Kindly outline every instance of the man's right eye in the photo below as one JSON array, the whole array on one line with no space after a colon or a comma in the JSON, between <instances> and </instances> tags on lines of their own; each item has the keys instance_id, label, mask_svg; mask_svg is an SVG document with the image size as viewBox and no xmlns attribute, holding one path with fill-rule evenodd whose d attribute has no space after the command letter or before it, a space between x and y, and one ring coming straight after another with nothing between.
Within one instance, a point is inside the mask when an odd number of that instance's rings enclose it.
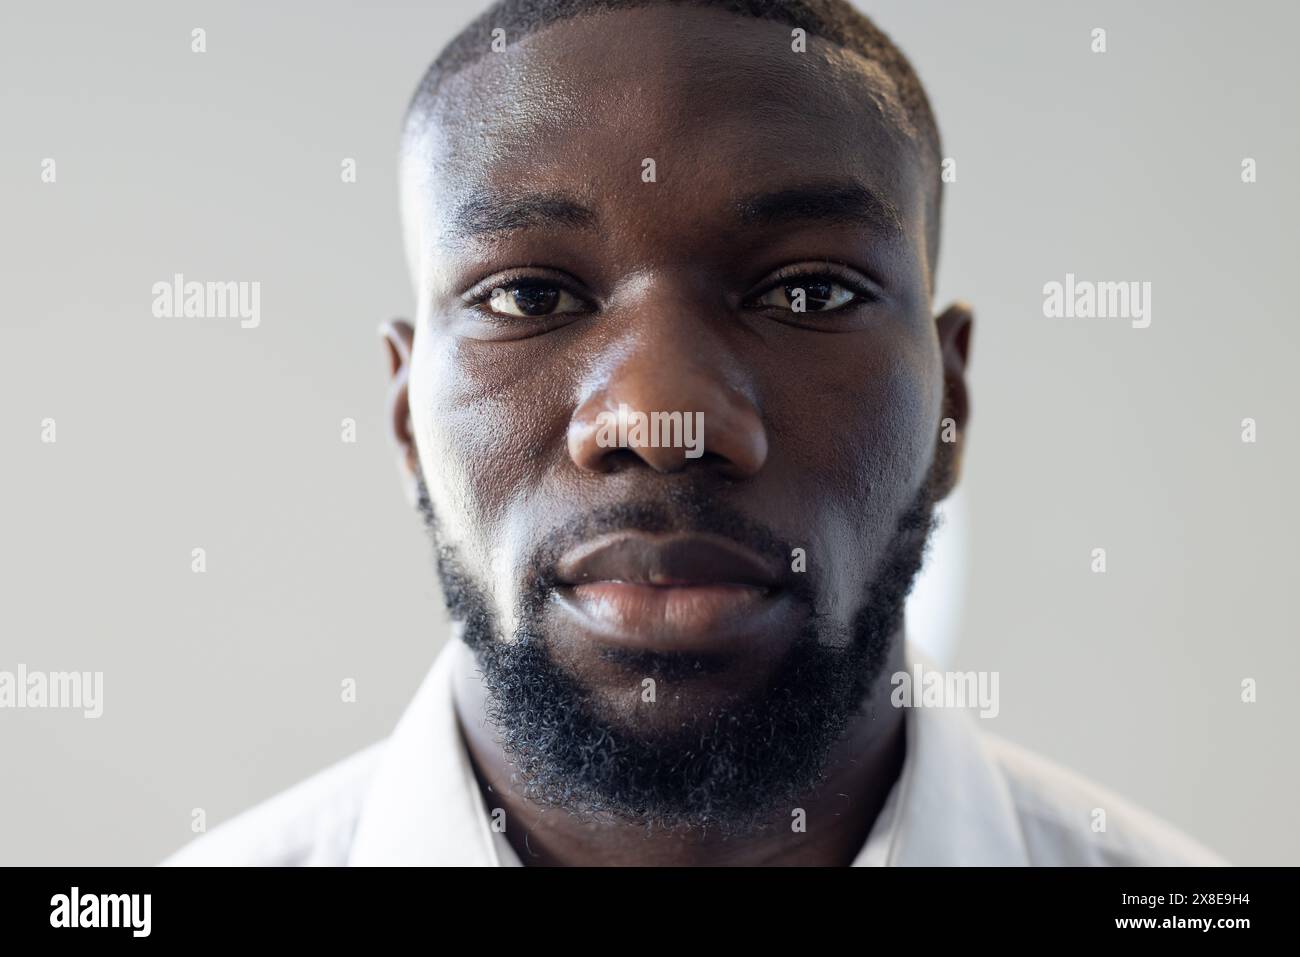
<instances>
[{"instance_id":1,"label":"man's right eye","mask_svg":"<svg viewBox=\"0 0 1300 957\"><path fill-rule=\"evenodd\" d=\"M494 288L488 298L487 303L492 312L500 315L518 318L538 318L585 311L587 305L571 293L554 283L538 280L525 280Z\"/></svg>"}]
</instances>

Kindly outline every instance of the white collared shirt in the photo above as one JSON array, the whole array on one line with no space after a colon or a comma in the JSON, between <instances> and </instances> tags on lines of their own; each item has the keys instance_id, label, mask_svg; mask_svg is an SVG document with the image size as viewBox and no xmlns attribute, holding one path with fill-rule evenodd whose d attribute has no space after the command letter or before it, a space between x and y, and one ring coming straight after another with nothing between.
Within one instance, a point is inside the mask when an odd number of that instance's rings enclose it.
<instances>
[{"instance_id":1,"label":"white collared shirt","mask_svg":"<svg viewBox=\"0 0 1300 957\"><path fill-rule=\"evenodd\" d=\"M1226 862L1166 824L1098 786L978 727L977 719L964 710L915 706L906 711L906 754L902 770L853 866L980 865L1220 865ZM492 811L480 790L460 731L452 697L454 668L478 670L465 646L454 638L441 652L391 736L359 752L204 834L163 862L167 865L404 865L521 866L505 835L492 828ZM927 663L909 647L908 660Z\"/></svg>"}]
</instances>

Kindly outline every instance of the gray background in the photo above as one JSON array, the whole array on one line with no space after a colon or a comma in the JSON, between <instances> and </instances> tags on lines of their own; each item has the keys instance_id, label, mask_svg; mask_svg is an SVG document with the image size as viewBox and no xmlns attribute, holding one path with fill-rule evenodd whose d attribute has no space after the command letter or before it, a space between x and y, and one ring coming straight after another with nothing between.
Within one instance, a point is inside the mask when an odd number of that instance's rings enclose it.
<instances>
[{"instance_id":1,"label":"gray background","mask_svg":"<svg viewBox=\"0 0 1300 957\"><path fill-rule=\"evenodd\" d=\"M6 4L0 16L0 240L4 301L1 356L0 667L105 672L105 714L96 722L66 711L0 711L0 861L24 864L151 864L190 839L190 809L206 808L209 827L387 733L446 635L425 539L405 505L383 430L384 369L375 324L412 308L397 223L395 142L403 107L423 67L480 3L84 3ZM1001 716L986 724L1149 807L1237 863L1300 863L1296 681L1300 659L1289 605L1296 579L1295 314L1298 125L1294 3L892 3L868 8L912 58L930 92L959 180L949 188L938 296L976 304L972 426L962 502L963 553L947 560L965 595L949 663L1001 672ZM1065 276L1153 282L1153 324L1045 320L1041 286ZM193 278L262 282L262 326L244 331L235 320L154 319L151 286L177 272ZM1110 52L1091 54L1089 32L1106 27ZM1091 548L1107 548L1108 574L1090 573ZM1244 156L1258 159L1259 182L1240 183ZM57 159L58 183L40 183L42 158ZM189 52L194 26L207 29L208 53ZM1245 416L1258 420L1258 444L1239 441ZM358 160L358 183L340 182L342 158ZM1242 678L1258 680L1258 703L1240 702ZM341 418L357 419L358 442L340 442ZM193 547L207 549L208 573L190 572ZM57 444L39 441L43 418L57 419ZM358 702L340 702L342 679L358 681Z\"/></svg>"}]
</instances>

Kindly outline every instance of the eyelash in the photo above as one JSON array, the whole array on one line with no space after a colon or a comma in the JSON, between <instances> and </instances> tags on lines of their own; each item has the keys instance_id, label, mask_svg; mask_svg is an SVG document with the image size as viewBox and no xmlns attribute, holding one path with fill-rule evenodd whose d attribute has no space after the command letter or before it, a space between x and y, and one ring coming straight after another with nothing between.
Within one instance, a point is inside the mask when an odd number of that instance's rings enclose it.
<instances>
[{"instance_id":1,"label":"eyelash","mask_svg":"<svg viewBox=\"0 0 1300 957\"><path fill-rule=\"evenodd\" d=\"M791 285L795 280L818 281L827 280L850 291L855 298L830 310L811 312L812 315L827 314L844 311L860 305L879 301L880 296L870 285L858 278L834 268L836 264L824 263L814 269L804 265L783 267L770 277L758 291L745 297L741 305L755 310L771 307L751 304L779 287ZM589 308L595 307L586 295L578 290L576 281L556 274L544 275L520 273L492 277L477 284L464 297L465 304L476 308L488 303L496 289L508 289L529 284L555 287L566 292ZM519 317L505 316L490 310L483 310L491 319L513 323L521 321ZM574 313L563 313L536 317L536 321L543 321L556 315L570 315Z\"/></svg>"},{"instance_id":2,"label":"eyelash","mask_svg":"<svg viewBox=\"0 0 1300 957\"><path fill-rule=\"evenodd\" d=\"M860 278L835 268L836 264L822 263L811 269L811 264L783 267L767 280L757 292L745 298L744 303L752 303L780 287L795 285L797 280L812 281L829 281L846 289L854 295L854 299L833 309L822 312L813 312L812 315L840 312L867 303L878 302L881 298L878 292ZM752 306L749 308L768 308L763 306Z\"/></svg>"},{"instance_id":3,"label":"eyelash","mask_svg":"<svg viewBox=\"0 0 1300 957\"><path fill-rule=\"evenodd\" d=\"M530 285L541 286L552 286L565 292L581 302L589 309L594 305L587 296L579 290L577 281L556 273L541 275L526 273L507 274L496 275L475 285L463 298L468 307L478 308L489 302L495 290L500 289L508 290L518 286ZM491 319L508 323L518 323L526 319L500 314L490 309L482 310ZM558 315L571 315L572 312L535 317L534 321L542 322Z\"/></svg>"}]
</instances>

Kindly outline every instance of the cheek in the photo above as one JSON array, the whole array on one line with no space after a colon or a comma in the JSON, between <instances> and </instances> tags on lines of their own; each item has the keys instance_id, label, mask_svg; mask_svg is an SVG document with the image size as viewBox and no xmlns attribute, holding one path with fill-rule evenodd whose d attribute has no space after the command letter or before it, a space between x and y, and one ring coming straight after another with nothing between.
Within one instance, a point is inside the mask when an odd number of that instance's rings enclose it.
<instances>
[{"instance_id":1,"label":"cheek","mask_svg":"<svg viewBox=\"0 0 1300 957\"><path fill-rule=\"evenodd\" d=\"M847 619L854 611L863 584L875 575L898 522L926 479L937 439L942 390L937 347L924 340L863 351L853 363L853 373L845 374L843 357L823 367L838 369L838 375L807 383L801 397L791 394L797 412L790 415L785 430L788 439L783 480L820 494L800 497L790 505L808 529L819 529L817 547L829 560L821 567L826 576L826 612Z\"/></svg>"},{"instance_id":2,"label":"cheek","mask_svg":"<svg viewBox=\"0 0 1300 957\"><path fill-rule=\"evenodd\" d=\"M409 388L412 423L423 473L441 525L444 542L481 553L491 532L488 526L499 507L510 461L500 453L499 416L492 410L492 398L479 394L475 380L462 374L458 366L457 347L451 339L425 336L414 348Z\"/></svg>"},{"instance_id":3,"label":"cheek","mask_svg":"<svg viewBox=\"0 0 1300 957\"><path fill-rule=\"evenodd\" d=\"M893 504L909 501L927 475L937 435L942 394L937 345L927 338L869 345L846 363L843 356L828 360L821 368L835 371L793 393L786 404L795 410L790 419L796 426L785 430L793 439L792 450L805 470L820 462L821 478L847 508L859 509L858 515L894 512Z\"/></svg>"},{"instance_id":4,"label":"cheek","mask_svg":"<svg viewBox=\"0 0 1300 957\"><path fill-rule=\"evenodd\" d=\"M863 446L873 452L868 463L870 479L881 487L897 490L900 504L908 504L926 478L937 441L942 390L937 344L928 340L896 353L874 378L869 407L860 411L869 425Z\"/></svg>"},{"instance_id":5,"label":"cheek","mask_svg":"<svg viewBox=\"0 0 1300 957\"><path fill-rule=\"evenodd\" d=\"M422 469L447 542L474 551L476 560L495 569L494 550L504 539L509 507L541 479L553 442L554 423L542 384L532 379L537 375L536 363L530 373L502 370L500 350L489 364L475 344L434 333L416 338L410 378L411 416Z\"/></svg>"}]
</instances>

